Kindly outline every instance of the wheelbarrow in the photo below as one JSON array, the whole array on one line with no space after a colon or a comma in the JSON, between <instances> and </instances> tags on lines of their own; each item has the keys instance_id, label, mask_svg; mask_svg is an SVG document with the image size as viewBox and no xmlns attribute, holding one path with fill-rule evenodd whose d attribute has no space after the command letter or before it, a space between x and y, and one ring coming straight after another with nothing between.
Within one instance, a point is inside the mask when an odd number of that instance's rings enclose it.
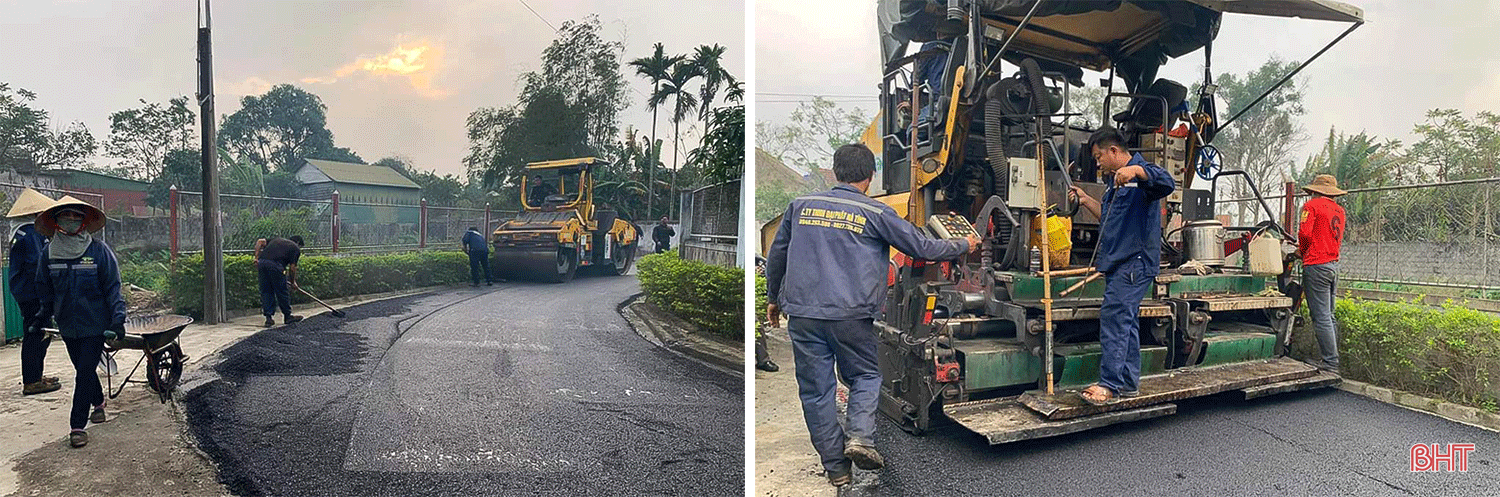
<instances>
[{"instance_id":1,"label":"wheelbarrow","mask_svg":"<svg viewBox=\"0 0 1500 497\"><path fill-rule=\"evenodd\" d=\"M187 356L181 350L178 339L184 329L195 320L189 316L162 314L129 317L125 324L125 335L106 339L101 365L107 368L110 378L105 391L110 399L118 397L128 383L144 383L160 396L162 402L166 402L177 385ZM118 389L113 387L114 371L114 356L122 350L139 350L144 353L129 373L124 376ZM143 361L147 366L145 381L130 379ZM46 329L50 333L57 333L56 329Z\"/></svg>"}]
</instances>

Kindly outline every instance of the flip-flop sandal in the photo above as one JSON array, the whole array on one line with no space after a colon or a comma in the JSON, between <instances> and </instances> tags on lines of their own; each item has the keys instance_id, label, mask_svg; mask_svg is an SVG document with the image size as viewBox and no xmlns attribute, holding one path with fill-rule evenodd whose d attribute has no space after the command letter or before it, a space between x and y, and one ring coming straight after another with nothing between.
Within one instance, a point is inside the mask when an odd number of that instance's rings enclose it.
<instances>
[{"instance_id":1,"label":"flip-flop sandal","mask_svg":"<svg viewBox=\"0 0 1500 497\"><path fill-rule=\"evenodd\" d=\"M1133 390L1131 391L1121 392L1117 394L1123 398L1134 398L1140 396L1140 390Z\"/></svg>"},{"instance_id":2,"label":"flip-flop sandal","mask_svg":"<svg viewBox=\"0 0 1500 497\"><path fill-rule=\"evenodd\" d=\"M1086 402L1094 406L1103 406L1115 403L1119 401L1114 392L1106 387L1098 386L1100 388L1110 392L1109 396L1102 400L1097 400L1089 395L1086 395L1087 389L1079 392L1079 397ZM1094 385L1088 388L1091 388L1099 385Z\"/></svg>"}]
</instances>

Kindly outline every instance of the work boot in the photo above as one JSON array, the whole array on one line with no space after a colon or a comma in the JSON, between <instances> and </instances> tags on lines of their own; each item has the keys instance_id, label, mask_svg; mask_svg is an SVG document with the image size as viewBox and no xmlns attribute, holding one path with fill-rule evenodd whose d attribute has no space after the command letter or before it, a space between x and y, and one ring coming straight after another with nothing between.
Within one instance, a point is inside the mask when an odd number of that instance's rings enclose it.
<instances>
[{"instance_id":1,"label":"work boot","mask_svg":"<svg viewBox=\"0 0 1500 497\"><path fill-rule=\"evenodd\" d=\"M101 404L100 406L95 406L89 418L89 422L96 424L103 423L108 420L104 408Z\"/></svg>"},{"instance_id":2,"label":"work boot","mask_svg":"<svg viewBox=\"0 0 1500 497\"><path fill-rule=\"evenodd\" d=\"M52 392L62 388L56 378L49 378L53 381L47 381L50 379L45 377L37 381L23 384L23 395L31 395Z\"/></svg>"},{"instance_id":3,"label":"work boot","mask_svg":"<svg viewBox=\"0 0 1500 497\"><path fill-rule=\"evenodd\" d=\"M849 463L845 462L835 469L831 470L825 470L826 475L830 484L836 487L840 487L850 484L852 480L852 469Z\"/></svg>"},{"instance_id":4,"label":"work boot","mask_svg":"<svg viewBox=\"0 0 1500 497\"><path fill-rule=\"evenodd\" d=\"M284 320L286 324L290 324L298 322L304 319L302 316L294 315L286 315Z\"/></svg>"},{"instance_id":5,"label":"work boot","mask_svg":"<svg viewBox=\"0 0 1500 497\"><path fill-rule=\"evenodd\" d=\"M779 371L779 366L771 360L767 359L756 364L756 368L763 371L770 372L775 372Z\"/></svg>"},{"instance_id":6,"label":"work boot","mask_svg":"<svg viewBox=\"0 0 1500 497\"><path fill-rule=\"evenodd\" d=\"M864 470L878 470L884 467L884 463L883 458L873 445L861 443L856 443L851 440L846 446L844 453L845 456L851 459L858 468Z\"/></svg>"},{"instance_id":7,"label":"work boot","mask_svg":"<svg viewBox=\"0 0 1500 497\"><path fill-rule=\"evenodd\" d=\"M85 430L73 430L69 436L69 442L71 447L76 448L80 448L86 446L88 442L88 436Z\"/></svg>"},{"instance_id":8,"label":"work boot","mask_svg":"<svg viewBox=\"0 0 1500 497\"><path fill-rule=\"evenodd\" d=\"M275 323L272 317L272 316L267 315L265 320L264 327L269 328L269 327L273 327Z\"/></svg>"}]
</instances>

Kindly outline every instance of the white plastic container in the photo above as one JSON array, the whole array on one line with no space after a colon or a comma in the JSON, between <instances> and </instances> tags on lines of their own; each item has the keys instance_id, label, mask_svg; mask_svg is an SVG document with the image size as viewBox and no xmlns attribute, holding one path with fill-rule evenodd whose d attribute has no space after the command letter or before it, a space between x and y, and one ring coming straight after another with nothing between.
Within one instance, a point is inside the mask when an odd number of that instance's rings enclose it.
<instances>
[{"instance_id":1,"label":"white plastic container","mask_svg":"<svg viewBox=\"0 0 1500 497\"><path fill-rule=\"evenodd\" d=\"M1282 259L1279 240L1271 236L1261 235L1254 238L1248 246L1248 269L1253 275L1264 276L1280 275L1283 271Z\"/></svg>"}]
</instances>

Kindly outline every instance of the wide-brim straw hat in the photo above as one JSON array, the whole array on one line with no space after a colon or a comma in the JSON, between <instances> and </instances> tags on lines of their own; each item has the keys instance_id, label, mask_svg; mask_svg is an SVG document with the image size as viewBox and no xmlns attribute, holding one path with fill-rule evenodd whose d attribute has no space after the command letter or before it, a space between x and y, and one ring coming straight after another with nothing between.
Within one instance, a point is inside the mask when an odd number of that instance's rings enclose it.
<instances>
[{"instance_id":1,"label":"wide-brim straw hat","mask_svg":"<svg viewBox=\"0 0 1500 497\"><path fill-rule=\"evenodd\" d=\"M84 213L84 229L89 232L97 232L105 226L105 215L101 210L94 206L70 196L64 196L51 207L47 209L39 216L36 224L39 232L46 236L52 236L57 232L56 214L65 210L76 210Z\"/></svg>"},{"instance_id":2,"label":"wide-brim straw hat","mask_svg":"<svg viewBox=\"0 0 1500 497\"><path fill-rule=\"evenodd\" d=\"M1321 174L1316 176L1312 183L1303 187L1304 190L1317 193L1328 196L1341 196L1347 194L1347 192L1338 188L1337 181L1334 176L1326 174Z\"/></svg>"},{"instance_id":3,"label":"wide-brim straw hat","mask_svg":"<svg viewBox=\"0 0 1500 497\"><path fill-rule=\"evenodd\" d=\"M38 214L55 205L56 201L45 195L31 188L27 188L21 191L19 196L13 204L6 217L14 218Z\"/></svg>"}]
</instances>

